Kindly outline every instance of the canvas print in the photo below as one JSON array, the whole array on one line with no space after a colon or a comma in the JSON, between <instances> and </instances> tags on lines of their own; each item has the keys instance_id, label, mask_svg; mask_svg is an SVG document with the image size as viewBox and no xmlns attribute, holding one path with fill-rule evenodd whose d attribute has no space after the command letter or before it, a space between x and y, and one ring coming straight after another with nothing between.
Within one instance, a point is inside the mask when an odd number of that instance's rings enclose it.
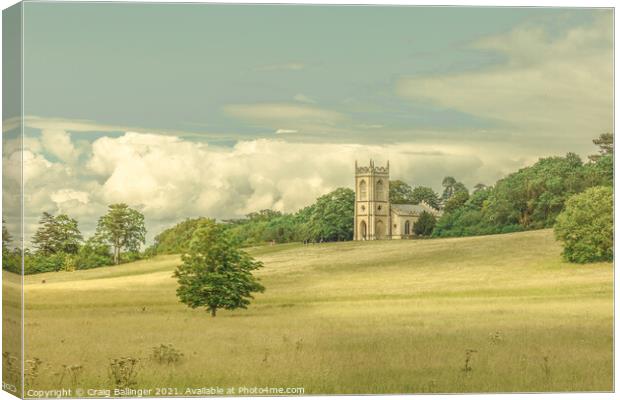
<instances>
[{"instance_id":1,"label":"canvas print","mask_svg":"<svg viewBox=\"0 0 620 400\"><path fill-rule=\"evenodd\" d=\"M379 6L57 2L22 2L3 10L2 390L26 398L172 397L211 396L554 392L613 392L613 141L613 8Z\"/></svg>"}]
</instances>

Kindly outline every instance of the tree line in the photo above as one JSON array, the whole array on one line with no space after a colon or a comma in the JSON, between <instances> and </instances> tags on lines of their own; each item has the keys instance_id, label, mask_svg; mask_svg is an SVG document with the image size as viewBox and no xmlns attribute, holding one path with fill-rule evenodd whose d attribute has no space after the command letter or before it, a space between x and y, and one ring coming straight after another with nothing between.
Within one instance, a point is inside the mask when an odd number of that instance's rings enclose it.
<instances>
[{"instance_id":1,"label":"tree line","mask_svg":"<svg viewBox=\"0 0 620 400\"><path fill-rule=\"evenodd\" d=\"M65 214L53 215L47 212L43 213L36 231L31 240L33 249L24 248L24 273L29 274L65 270L87 269L133 261L141 257L140 248L145 242L146 229L144 223L144 216L138 211L123 203L109 205L107 213L99 218L95 234L86 240L83 239L76 220ZM21 273L21 255L19 249L11 248L12 237L6 228L3 219L3 240L2 244L3 268L12 272Z\"/></svg>"},{"instance_id":2,"label":"tree line","mask_svg":"<svg viewBox=\"0 0 620 400\"><path fill-rule=\"evenodd\" d=\"M449 175L442 180L442 193L436 193L431 187L419 186L414 187L400 180L390 181L389 199L392 204L417 204L424 202L433 208L442 210L442 216L437 219L430 213L423 212L412 229L418 237L452 237L506 233L552 227L568 199L590 188L600 186L613 187L613 134L603 134L593 141L600 149L599 154L589 156L588 161L583 162L577 154L569 153L563 157L554 156L541 159L533 165L521 169L497 181L494 185L476 184L471 191L462 182ZM355 195L351 189L340 188L321 197L312 205L290 214L272 210L264 210L248 214L245 218L223 221L224 225L241 246L258 245L267 242L283 243L292 242L317 242L351 240L353 236L353 222ZM154 254L184 253L192 233L204 218L197 218L184 221L158 235L150 251Z\"/></svg>"},{"instance_id":3,"label":"tree line","mask_svg":"<svg viewBox=\"0 0 620 400\"><path fill-rule=\"evenodd\" d=\"M593 141L600 146L600 153L589 157L589 162L583 162L577 154L569 153L563 157L554 156L541 159L533 165L521 169L501 179L494 186L476 188L471 194L465 190L456 192L445 202L443 215L438 221L432 235L436 237L467 236L511 232L552 227L570 197L584 191L589 188L599 186L613 187L613 136L605 134Z\"/></svg>"},{"instance_id":4,"label":"tree line","mask_svg":"<svg viewBox=\"0 0 620 400\"><path fill-rule=\"evenodd\" d=\"M442 180L443 192L439 194L429 187L419 186L413 187L400 180L390 181L389 199L394 204L418 204L423 202L444 212L438 220L429 213L422 213L413 228L416 236L449 237L504 233L552 227L567 204L583 204L587 199L569 202L571 198L592 188L604 187L613 188L613 134L603 134L593 141L600 149L599 154L593 155L585 162L576 154L543 158L533 165L521 169L489 186L479 183L471 191L461 182L449 176ZM145 242L144 216L124 203L110 205L106 214L99 218L95 234L84 241L76 220L65 214L55 216L44 212L32 240L34 250L25 249L25 273L32 273L63 270L86 269L123 263L158 254L174 254L187 252L194 232L205 223L216 223L211 219L203 217L185 220L157 234L153 244L141 253L140 248ZM311 205L292 213L264 210L247 214L245 218L225 220L218 223L239 247L266 244L295 242L314 243L353 240L355 192L347 188L339 188L320 197ZM21 272L19 251L10 248L11 237L3 223L3 268L16 272ZM587 209L606 210L606 204L589 205ZM569 255L565 248L565 257L578 261L589 257ZM606 224L605 236L598 241L606 243L610 225ZM578 227L565 217L562 226ZM570 236L564 229L557 237L564 240ZM604 190L592 198L600 200ZM592 213L588 218L593 220L598 217ZM609 251L604 250L601 254L609 255Z\"/></svg>"},{"instance_id":5,"label":"tree line","mask_svg":"<svg viewBox=\"0 0 620 400\"><path fill-rule=\"evenodd\" d=\"M282 243L297 242L314 243L353 240L353 224L355 193L350 188L339 188L320 197L313 204L293 213L285 213L267 209L251 213L242 218L225 220L221 222L223 227L240 246L252 246L267 243ZM147 250L147 254L175 254L187 251L190 240L194 232L201 224L211 219L202 217L186 220L162 232L155 237L153 245Z\"/></svg>"},{"instance_id":6,"label":"tree line","mask_svg":"<svg viewBox=\"0 0 620 400\"><path fill-rule=\"evenodd\" d=\"M557 238L563 242L565 259L574 262L609 261L613 260L613 134L605 133L592 141L599 147L599 154L589 156L586 162L572 152L563 157L549 157L541 159L533 165L521 169L500 180L493 186L478 188L471 193L464 191L452 194L444 204L444 212L434 228L432 237L446 237L495 234L554 227Z\"/></svg>"}]
</instances>

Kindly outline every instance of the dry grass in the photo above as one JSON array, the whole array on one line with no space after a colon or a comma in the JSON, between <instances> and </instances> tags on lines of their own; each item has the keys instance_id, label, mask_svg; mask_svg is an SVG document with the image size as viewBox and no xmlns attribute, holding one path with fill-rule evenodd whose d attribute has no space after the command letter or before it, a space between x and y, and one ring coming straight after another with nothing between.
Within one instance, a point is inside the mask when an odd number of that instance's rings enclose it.
<instances>
[{"instance_id":1,"label":"dry grass","mask_svg":"<svg viewBox=\"0 0 620 400\"><path fill-rule=\"evenodd\" d=\"M110 387L108 368L111 359L125 357L140 358L137 375L138 387L177 387L182 393L186 387L218 386L223 387L255 386L304 387L307 393L508 392L513 391L612 391L613 268L611 264L572 265L561 262L559 247L549 230L496 236L420 241L348 242L306 246L296 245L267 246L250 250L266 264L259 274L267 289L248 310L223 311L214 319L202 310L189 310L175 299L176 282L170 277L180 258L168 256L121 266L69 273L64 272L30 276L25 279L26 316L25 327L26 358L43 360L40 373L31 386L37 388L53 388L63 364L83 367L74 387ZM182 362L167 365L149 360L153 347L169 343L184 354Z\"/></svg>"}]
</instances>

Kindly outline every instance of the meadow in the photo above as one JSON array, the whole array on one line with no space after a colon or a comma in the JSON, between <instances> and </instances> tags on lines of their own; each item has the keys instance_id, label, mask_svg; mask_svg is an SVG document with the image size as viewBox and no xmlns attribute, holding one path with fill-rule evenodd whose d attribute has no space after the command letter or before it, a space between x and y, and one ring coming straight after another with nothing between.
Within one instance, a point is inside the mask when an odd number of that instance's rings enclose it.
<instances>
[{"instance_id":1,"label":"meadow","mask_svg":"<svg viewBox=\"0 0 620 400\"><path fill-rule=\"evenodd\" d=\"M203 310L190 309L177 301L172 273L180 256L160 256L130 264L83 271L50 273L25 276L25 336L26 360L41 360L26 378L27 389L80 388L113 388L109 360L127 357L136 360L134 388L172 388L181 396L187 388L216 387L303 387L305 394L599 391L613 391L613 266L609 263L578 265L562 262L561 250L550 229L512 234L449 239L278 245L252 248L248 251L265 264L258 274L266 288L247 310L220 311L214 319ZM159 363L151 357L154 348L163 344L183 353L179 361Z\"/></svg>"}]
</instances>

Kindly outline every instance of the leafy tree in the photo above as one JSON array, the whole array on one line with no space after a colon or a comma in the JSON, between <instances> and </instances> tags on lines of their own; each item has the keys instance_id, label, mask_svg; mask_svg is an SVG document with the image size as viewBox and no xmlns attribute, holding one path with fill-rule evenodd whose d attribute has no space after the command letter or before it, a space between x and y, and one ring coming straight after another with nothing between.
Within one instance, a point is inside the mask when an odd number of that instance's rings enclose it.
<instances>
[{"instance_id":1,"label":"leafy tree","mask_svg":"<svg viewBox=\"0 0 620 400\"><path fill-rule=\"evenodd\" d=\"M468 190L464 184L460 182L457 182L455 178L448 176L443 179L442 184L444 190L442 196L442 200L444 204L454 195L459 192L468 192Z\"/></svg>"},{"instance_id":2,"label":"leafy tree","mask_svg":"<svg viewBox=\"0 0 620 400\"><path fill-rule=\"evenodd\" d=\"M599 147L599 155L590 155L589 159L595 162L597 162L601 157L609 155L613 155L613 133L603 133L597 138L593 140L593 143Z\"/></svg>"},{"instance_id":3,"label":"leafy tree","mask_svg":"<svg viewBox=\"0 0 620 400\"><path fill-rule=\"evenodd\" d=\"M114 261L111 256L110 246L102 241L100 237L95 236L88 239L80 249L75 260L75 269L88 269L97 268L102 266L111 265Z\"/></svg>"},{"instance_id":4,"label":"leafy tree","mask_svg":"<svg viewBox=\"0 0 620 400\"><path fill-rule=\"evenodd\" d=\"M563 256L569 261L579 263L613 260L613 188L603 186L590 188L582 193L573 196L567 200L565 210L558 216L555 228L556 237L563 242L564 246Z\"/></svg>"},{"instance_id":5,"label":"leafy tree","mask_svg":"<svg viewBox=\"0 0 620 400\"><path fill-rule=\"evenodd\" d=\"M440 200L438 195L431 188L423 186L418 186L414 188L400 180L393 181L390 181L390 202L393 204L418 204L423 201L435 209L439 209L440 205Z\"/></svg>"},{"instance_id":6,"label":"leafy tree","mask_svg":"<svg viewBox=\"0 0 620 400\"><path fill-rule=\"evenodd\" d=\"M253 212L249 214L246 215L246 218L251 221L268 221L278 217L282 216L282 212L269 209L264 209L257 212Z\"/></svg>"},{"instance_id":7,"label":"leafy tree","mask_svg":"<svg viewBox=\"0 0 620 400\"><path fill-rule=\"evenodd\" d=\"M482 190L488 189L486 185L482 183L479 183L474 186L474 190L473 193L476 193Z\"/></svg>"},{"instance_id":8,"label":"leafy tree","mask_svg":"<svg viewBox=\"0 0 620 400\"><path fill-rule=\"evenodd\" d=\"M416 235L423 236L430 236L435 226L436 222L435 216L428 212L423 211L420 215L417 221L414 223L413 230Z\"/></svg>"},{"instance_id":9,"label":"leafy tree","mask_svg":"<svg viewBox=\"0 0 620 400\"><path fill-rule=\"evenodd\" d=\"M269 210L263 210L248 214L242 219L235 219L224 221L227 227L240 244L245 245L256 245L268 241L284 242L296 240L297 236L297 226L294 216L288 214L284 214L279 211Z\"/></svg>"},{"instance_id":10,"label":"leafy tree","mask_svg":"<svg viewBox=\"0 0 620 400\"><path fill-rule=\"evenodd\" d=\"M353 236L354 205L355 199L355 194L351 189L345 188L339 188L331 192L318 198L316 202L309 211L309 216L308 220L309 230L314 240L331 241L352 240Z\"/></svg>"},{"instance_id":11,"label":"leafy tree","mask_svg":"<svg viewBox=\"0 0 620 400\"><path fill-rule=\"evenodd\" d=\"M47 212L43 212L41 219L39 221L39 226L32 239L33 246L34 246L38 253L45 255L52 254L57 251L56 241L57 237L55 230L55 219L53 215Z\"/></svg>"},{"instance_id":12,"label":"leafy tree","mask_svg":"<svg viewBox=\"0 0 620 400\"><path fill-rule=\"evenodd\" d=\"M413 189L412 196L412 204L418 204L424 201L427 205L439 210L441 201L437 193L432 189L428 187L418 186Z\"/></svg>"},{"instance_id":13,"label":"leafy tree","mask_svg":"<svg viewBox=\"0 0 620 400\"><path fill-rule=\"evenodd\" d=\"M411 186L404 182L400 180L390 181L389 188L389 199L392 204L414 204L413 195L413 190Z\"/></svg>"},{"instance_id":14,"label":"leafy tree","mask_svg":"<svg viewBox=\"0 0 620 400\"><path fill-rule=\"evenodd\" d=\"M12 240L12 236L7 229L5 224L5 220L3 218L2 223L2 269L15 273L21 273L21 252L19 248L10 249L10 247Z\"/></svg>"},{"instance_id":15,"label":"leafy tree","mask_svg":"<svg viewBox=\"0 0 620 400\"><path fill-rule=\"evenodd\" d=\"M467 188L463 183L459 182L457 182L454 186L454 191L453 195L454 195L460 192L464 192L468 194L469 194L469 192Z\"/></svg>"},{"instance_id":16,"label":"leafy tree","mask_svg":"<svg viewBox=\"0 0 620 400\"><path fill-rule=\"evenodd\" d=\"M55 217L55 223L56 227L55 230L58 236L57 243L59 253L62 252L69 254L76 254L79 250L83 238L79 230L77 220L71 218L65 214L61 214Z\"/></svg>"},{"instance_id":17,"label":"leafy tree","mask_svg":"<svg viewBox=\"0 0 620 400\"><path fill-rule=\"evenodd\" d=\"M177 224L170 228L164 230L155 237L153 246L155 254L181 254L187 252L190 241L195 231L208 218L201 217L192 219L189 218Z\"/></svg>"},{"instance_id":18,"label":"leafy tree","mask_svg":"<svg viewBox=\"0 0 620 400\"><path fill-rule=\"evenodd\" d=\"M449 213L454 211L465 204L469 198L468 191L458 190L445 202L444 208L444 212Z\"/></svg>"},{"instance_id":19,"label":"leafy tree","mask_svg":"<svg viewBox=\"0 0 620 400\"><path fill-rule=\"evenodd\" d=\"M12 240L12 237L6 227L6 223L4 219L2 219L2 253L3 255L11 250L8 249Z\"/></svg>"},{"instance_id":20,"label":"leafy tree","mask_svg":"<svg viewBox=\"0 0 620 400\"><path fill-rule=\"evenodd\" d=\"M278 243L283 243L295 241L298 237L297 220L294 215L287 214L285 215L281 215L270 219L265 225L262 237L263 241L272 241Z\"/></svg>"},{"instance_id":21,"label":"leafy tree","mask_svg":"<svg viewBox=\"0 0 620 400\"><path fill-rule=\"evenodd\" d=\"M453 195L455 190L455 186L457 182L454 177L448 176L442 180L442 185L444 188L443 194L442 195L442 199L444 202L448 200Z\"/></svg>"},{"instance_id":22,"label":"leafy tree","mask_svg":"<svg viewBox=\"0 0 620 400\"><path fill-rule=\"evenodd\" d=\"M584 190L585 186L583 165L578 155L569 152L565 157L551 157L540 159L536 164L522 169L497 182L492 194L488 199L487 210L490 220L499 225L509 225L518 224L527 229L543 228L552 226L557 216L562 209L567 198Z\"/></svg>"},{"instance_id":23,"label":"leafy tree","mask_svg":"<svg viewBox=\"0 0 620 400\"><path fill-rule=\"evenodd\" d=\"M584 174L585 184L587 187L600 186L608 186L613 187L614 164L613 155L605 155L597 158L596 162L591 162L584 165Z\"/></svg>"},{"instance_id":24,"label":"leafy tree","mask_svg":"<svg viewBox=\"0 0 620 400\"><path fill-rule=\"evenodd\" d=\"M81 234L78 227L78 222L65 214L54 216L50 213L44 212L39 222L39 227L33 236L32 242L38 253L45 256L58 253L75 254L78 252L82 238Z\"/></svg>"},{"instance_id":25,"label":"leafy tree","mask_svg":"<svg viewBox=\"0 0 620 400\"><path fill-rule=\"evenodd\" d=\"M205 307L214 318L218 309L226 309L247 308L254 292L261 292L265 289L251 273L263 265L239 249L236 241L225 227L221 224L217 224L212 220L202 222L199 228L195 230L189 246L189 250L182 258L183 262L176 270L174 274L178 281L179 285L177 292L180 301L192 308Z\"/></svg>"},{"instance_id":26,"label":"leafy tree","mask_svg":"<svg viewBox=\"0 0 620 400\"><path fill-rule=\"evenodd\" d=\"M60 271L64 269L67 258L70 257L68 254L60 252L48 254L44 254L40 252L29 254L24 258L24 270L25 274L29 274Z\"/></svg>"},{"instance_id":27,"label":"leafy tree","mask_svg":"<svg viewBox=\"0 0 620 400\"><path fill-rule=\"evenodd\" d=\"M113 260L115 264L119 264L121 259L121 250L125 250L131 252L138 252L140 245L145 243L146 230L144 224L144 217L139 211L129 208L128 204L120 203L108 206L108 213L99 218L96 234L100 239L108 243L113 248Z\"/></svg>"}]
</instances>

